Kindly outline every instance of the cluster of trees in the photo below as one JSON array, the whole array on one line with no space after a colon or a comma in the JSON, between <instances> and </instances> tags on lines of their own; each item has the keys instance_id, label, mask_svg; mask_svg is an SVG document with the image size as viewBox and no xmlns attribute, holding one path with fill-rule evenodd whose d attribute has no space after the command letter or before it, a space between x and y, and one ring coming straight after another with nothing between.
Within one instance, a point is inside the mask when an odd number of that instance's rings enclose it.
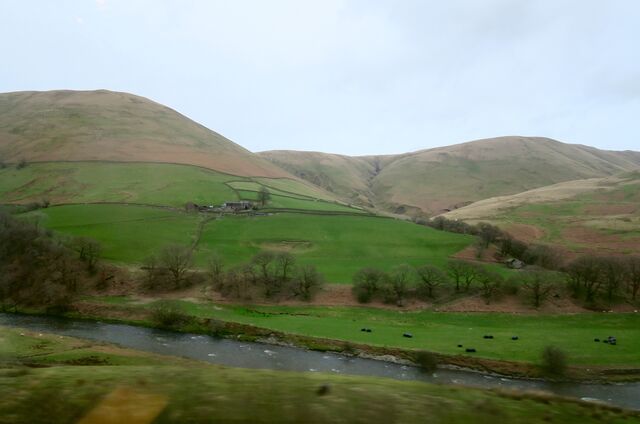
<instances>
[{"instance_id":1,"label":"cluster of trees","mask_svg":"<svg viewBox=\"0 0 640 424\"><path fill-rule=\"evenodd\" d=\"M144 274L142 280L143 288L149 291L170 290L175 290L188 287L203 280L199 273L191 271L191 267L193 264L193 254L192 249L188 246L176 244L171 244L162 248L158 254L147 257L143 262L143 266Z\"/></svg>"},{"instance_id":2,"label":"cluster of trees","mask_svg":"<svg viewBox=\"0 0 640 424\"><path fill-rule=\"evenodd\" d=\"M367 303L373 300L380 300L386 303L394 303L401 306L408 298L433 299L443 292L466 292L479 290L488 303L498 294L503 282L501 276L477 264L460 260L453 260L448 263L445 271L428 264L418 267L412 267L408 265L401 265L394 268L388 273L375 268L363 268L356 273L353 278L353 293L359 302Z\"/></svg>"},{"instance_id":3,"label":"cluster of trees","mask_svg":"<svg viewBox=\"0 0 640 424\"><path fill-rule=\"evenodd\" d=\"M475 235L478 239L476 245L476 249L479 256L492 244L497 246L498 250L497 254L499 258L515 258L520 260L529 265L536 265L543 268L551 270L559 270L562 266L562 257L557 250L547 245L529 244L514 238L508 233L503 231L498 227L484 222L472 225L463 221L455 220L451 220L440 216L428 221L421 220L416 222L443 231L465 234Z\"/></svg>"},{"instance_id":4,"label":"cluster of trees","mask_svg":"<svg viewBox=\"0 0 640 424\"><path fill-rule=\"evenodd\" d=\"M359 302L366 303L376 300L401 305L410 298L416 298L424 300L433 300L446 294L465 293L479 293L488 303L504 294L521 295L534 306L539 307L553 294L562 288L562 273L544 270L521 271L506 281L501 275L475 263L459 260L450 260L444 270L431 265L425 265L418 267L411 267L407 265L400 265L388 273L375 268L362 268L353 277L353 293Z\"/></svg>"},{"instance_id":5,"label":"cluster of trees","mask_svg":"<svg viewBox=\"0 0 640 424\"><path fill-rule=\"evenodd\" d=\"M324 284L323 277L313 265L300 265L292 254L285 252L261 251L248 262L228 269L221 255L213 253L208 260L206 273L190 270L193 263L192 251L188 246L170 245L162 249L159 253L146 259L144 265L143 286L148 290L172 290L184 288L194 284L209 281L213 289L226 297L243 300L297 298L307 301L311 300Z\"/></svg>"},{"instance_id":6,"label":"cluster of trees","mask_svg":"<svg viewBox=\"0 0 640 424\"><path fill-rule=\"evenodd\" d=\"M97 264L100 248L96 243L87 239L75 240L69 243L53 237L51 233L28 221L17 219L13 216L0 211L0 306L3 310L21 307L45 307L61 309L65 308L81 290L96 284L96 279L109 278L103 273L97 273ZM82 246L78 252L70 248L68 244Z\"/></svg>"},{"instance_id":7,"label":"cluster of trees","mask_svg":"<svg viewBox=\"0 0 640 424\"><path fill-rule=\"evenodd\" d=\"M586 255L573 260L565 269L568 285L572 295L576 298L582 298L589 304L595 304L600 298L612 303L617 298L624 296L635 302L638 298L640 291L640 256L613 257L590 255Z\"/></svg>"},{"instance_id":8,"label":"cluster of trees","mask_svg":"<svg viewBox=\"0 0 640 424\"><path fill-rule=\"evenodd\" d=\"M324 279L321 273L312 265L304 265L298 264L295 256L288 252L280 252L262 251L255 255L249 262L226 270L220 256L216 254L210 258L208 266L208 274L214 288L224 296L236 299L251 300L258 298L270 299L297 298L306 301L311 301L324 284Z\"/></svg>"}]
</instances>

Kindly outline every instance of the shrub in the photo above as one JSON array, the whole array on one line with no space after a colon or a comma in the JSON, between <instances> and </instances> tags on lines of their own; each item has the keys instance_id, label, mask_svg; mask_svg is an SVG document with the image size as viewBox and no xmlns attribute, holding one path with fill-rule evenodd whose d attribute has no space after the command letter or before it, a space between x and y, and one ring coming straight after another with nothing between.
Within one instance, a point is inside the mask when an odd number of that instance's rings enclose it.
<instances>
[{"instance_id":1,"label":"shrub","mask_svg":"<svg viewBox=\"0 0 640 424\"><path fill-rule=\"evenodd\" d=\"M422 372L429 373L434 372L437 368L438 362L438 358L434 353L425 351L421 351L416 354L415 358L415 362L418 366Z\"/></svg>"},{"instance_id":2,"label":"shrub","mask_svg":"<svg viewBox=\"0 0 640 424\"><path fill-rule=\"evenodd\" d=\"M181 311L176 307L172 305L158 305L152 309L152 321L160 327L171 328L177 328L192 321L193 318Z\"/></svg>"},{"instance_id":3,"label":"shrub","mask_svg":"<svg viewBox=\"0 0 640 424\"><path fill-rule=\"evenodd\" d=\"M565 352L558 348L553 346L548 346L543 350L542 355L541 367L544 373L550 376L557 377L562 377L566 374L567 366L567 358Z\"/></svg>"},{"instance_id":4,"label":"shrub","mask_svg":"<svg viewBox=\"0 0 640 424\"><path fill-rule=\"evenodd\" d=\"M375 268L363 268L356 272L353 278L353 283L352 292L356 298L360 303L368 303L372 301L374 297L378 295L382 283L385 278L385 273Z\"/></svg>"}]
</instances>

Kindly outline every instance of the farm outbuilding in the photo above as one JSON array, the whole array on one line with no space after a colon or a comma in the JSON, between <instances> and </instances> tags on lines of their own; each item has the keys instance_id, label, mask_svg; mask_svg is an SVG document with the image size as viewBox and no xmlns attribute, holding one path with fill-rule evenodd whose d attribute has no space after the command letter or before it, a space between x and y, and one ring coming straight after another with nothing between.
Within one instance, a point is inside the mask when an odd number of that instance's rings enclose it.
<instances>
[{"instance_id":1,"label":"farm outbuilding","mask_svg":"<svg viewBox=\"0 0 640 424\"><path fill-rule=\"evenodd\" d=\"M224 207L223 208L232 210L237 211L244 210L248 210L252 209L253 205L254 204L250 201L237 201L233 202L225 202L222 206Z\"/></svg>"}]
</instances>

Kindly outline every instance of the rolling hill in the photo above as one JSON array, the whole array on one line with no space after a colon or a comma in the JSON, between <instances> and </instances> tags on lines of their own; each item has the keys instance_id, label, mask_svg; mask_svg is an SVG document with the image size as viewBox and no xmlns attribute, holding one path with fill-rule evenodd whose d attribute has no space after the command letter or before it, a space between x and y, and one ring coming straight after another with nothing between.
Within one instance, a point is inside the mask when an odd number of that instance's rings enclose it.
<instances>
[{"instance_id":1,"label":"rolling hill","mask_svg":"<svg viewBox=\"0 0 640 424\"><path fill-rule=\"evenodd\" d=\"M359 267L376 265L388 270L401 263L422 264L426 262L442 265L452 255L468 246L473 240L466 236L444 233L397 220L375 217L370 211L341 200L348 192L336 190L329 191L297 177L168 108L143 98L124 93L55 91L40 93L8 93L0 97L0 204L9 204L26 219L32 219L63 236L88 236L102 243L104 259L118 263L137 264L167 245L175 243L190 246L200 267L212 252L219 252L231 266L246 261L261 250L291 250L304 263L316 265L330 282L347 283ZM245 214L198 212L186 204L219 205L227 201L248 200L257 201L259 191L269 191L269 199L258 212ZM357 171L365 174L370 164ZM393 254L384 246L394 246Z\"/></svg>"},{"instance_id":2,"label":"rolling hill","mask_svg":"<svg viewBox=\"0 0 640 424\"><path fill-rule=\"evenodd\" d=\"M565 181L596 177L603 177L640 168L640 152L616 152L600 150L587 146L566 144L548 138L528 137L499 137L398 155L345 158L326 154L277 151L260 153L265 157L300 177L328 188L339 187L338 193L365 193L367 202L387 211L417 215L422 214L433 215L490 197L512 194Z\"/></svg>"},{"instance_id":3,"label":"rolling hill","mask_svg":"<svg viewBox=\"0 0 640 424\"><path fill-rule=\"evenodd\" d=\"M633 171L610 177L578 180L561 183L528 191L514 195L489 198L442 215L450 219L458 219L470 222L486 221L498 225L512 233L515 237L528 241L544 242L561 246L570 252L579 253L596 251L600 253L636 253L640 247L640 171Z\"/></svg>"},{"instance_id":4,"label":"rolling hill","mask_svg":"<svg viewBox=\"0 0 640 424\"><path fill-rule=\"evenodd\" d=\"M234 175L274 177L291 177L286 172L227 139L169 108L142 97L129 94L103 90L93 91L62 91L0 93L0 159L5 162L32 161L132 161L174 163L194 165Z\"/></svg>"}]
</instances>

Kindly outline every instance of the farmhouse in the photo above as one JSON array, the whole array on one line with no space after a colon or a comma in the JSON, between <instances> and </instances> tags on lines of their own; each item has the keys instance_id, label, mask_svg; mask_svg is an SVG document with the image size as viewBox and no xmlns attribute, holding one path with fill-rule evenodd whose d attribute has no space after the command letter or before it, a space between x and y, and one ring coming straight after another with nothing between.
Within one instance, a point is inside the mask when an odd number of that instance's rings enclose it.
<instances>
[{"instance_id":1,"label":"farmhouse","mask_svg":"<svg viewBox=\"0 0 640 424\"><path fill-rule=\"evenodd\" d=\"M221 206L225 209L229 209L235 211L248 210L252 209L253 205L253 203L249 201L237 201L233 202L226 202Z\"/></svg>"}]
</instances>

